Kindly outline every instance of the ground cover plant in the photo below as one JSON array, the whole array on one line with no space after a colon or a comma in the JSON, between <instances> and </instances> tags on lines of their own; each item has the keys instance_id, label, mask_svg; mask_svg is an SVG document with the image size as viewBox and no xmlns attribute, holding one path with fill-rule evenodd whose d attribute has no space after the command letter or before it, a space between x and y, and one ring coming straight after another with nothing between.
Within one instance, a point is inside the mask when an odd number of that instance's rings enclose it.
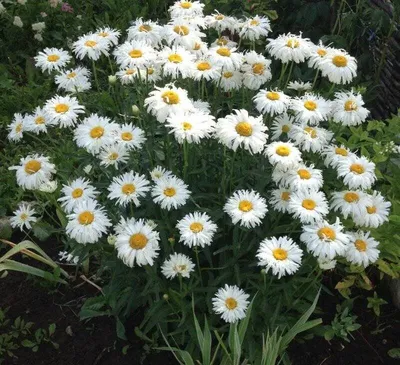
<instances>
[{"instance_id":1,"label":"ground cover plant","mask_svg":"<svg viewBox=\"0 0 400 365\"><path fill-rule=\"evenodd\" d=\"M363 89L353 82L357 75L357 60L342 49L309 40L300 33L271 36L270 19L256 15L240 19L214 11L205 16L202 3L182 1L171 5L165 23L135 18L127 29L115 29L103 23L70 40L69 48L45 47L37 52L33 62L46 81L34 106L15 115L7 127L7 150L3 155L7 194L1 198L5 209L14 209L11 225L29 240L46 239L53 234L65 243L61 258L102 279L101 295L87 300L80 313L82 320L104 316L115 317L118 336L126 338L125 320L138 308L147 308L142 323L135 328L137 336L174 353L180 363L225 364L237 363L268 364L289 360L286 349L294 337L321 324L321 319L310 319L319 298L324 271L336 268L343 278L336 287L348 298L354 286L372 291L371 272L398 277L398 208L396 180L399 171L393 156L397 154L398 117L387 122L367 121L369 113L363 102ZM329 333L347 338L355 324L348 312L336 318ZM20 270L33 274L38 272L10 261L10 255L1 257L2 270ZM67 275L56 268L53 274L38 275L62 283ZM11 249L32 256L33 245L25 242ZM300 75L311 75L310 82L298 81ZM53 264L39 252L42 263ZM378 307L378 297L370 306ZM391 223L387 224L392 203Z\"/></svg>"}]
</instances>

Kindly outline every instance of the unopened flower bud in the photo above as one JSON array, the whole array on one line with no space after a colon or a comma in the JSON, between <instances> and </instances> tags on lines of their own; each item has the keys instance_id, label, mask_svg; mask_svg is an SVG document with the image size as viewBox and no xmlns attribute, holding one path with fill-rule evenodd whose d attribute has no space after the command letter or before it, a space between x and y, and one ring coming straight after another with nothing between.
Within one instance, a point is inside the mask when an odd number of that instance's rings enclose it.
<instances>
[{"instance_id":1,"label":"unopened flower bud","mask_svg":"<svg viewBox=\"0 0 400 365\"><path fill-rule=\"evenodd\" d=\"M107 242L111 245L115 245L117 238L115 235L109 235L107 238Z\"/></svg>"},{"instance_id":2,"label":"unopened flower bud","mask_svg":"<svg viewBox=\"0 0 400 365\"><path fill-rule=\"evenodd\" d=\"M134 116L138 116L140 114L140 110L137 105L133 105L132 108L132 112Z\"/></svg>"},{"instance_id":3,"label":"unopened flower bud","mask_svg":"<svg viewBox=\"0 0 400 365\"><path fill-rule=\"evenodd\" d=\"M168 294L164 294L163 296L163 300L168 301L169 299L169 295Z\"/></svg>"},{"instance_id":4,"label":"unopened flower bud","mask_svg":"<svg viewBox=\"0 0 400 365\"><path fill-rule=\"evenodd\" d=\"M117 80L117 77L114 75L109 75L108 77L108 81L110 85L112 85L116 84Z\"/></svg>"}]
</instances>

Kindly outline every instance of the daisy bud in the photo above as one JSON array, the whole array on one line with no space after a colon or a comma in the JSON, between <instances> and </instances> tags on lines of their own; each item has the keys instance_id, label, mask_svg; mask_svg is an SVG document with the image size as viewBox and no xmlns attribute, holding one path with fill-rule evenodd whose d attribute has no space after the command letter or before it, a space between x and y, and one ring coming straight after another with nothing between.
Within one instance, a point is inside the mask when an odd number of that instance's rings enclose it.
<instances>
[{"instance_id":1,"label":"daisy bud","mask_svg":"<svg viewBox=\"0 0 400 365\"><path fill-rule=\"evenodd\" d=\"M168 238L169 243L172 245L174 245L175 241L174 237L169 237L171 238Z\"/></svg>"},{"instance_id":2,"label":"daisy bud","mask_svg":"<svg viewBox=\"0 0 400 365\"><path fill-rule=\"evenodd\" d=\"M132 112L134 116L138 116L140 114L140 110L137 105L133 105L132 108Z\"/></svg>"},{"instance_id":3,"label":"daisy bud","mask_svg":"<svg viewBox=\"0 0 400 365\"><path fill-rule=\"evenodd\" d=\"M107 241L110 245L114 246L112 245L115 245L115 243L117 239L118 238L114 235L110 235L107 237Z\"/></svg>"},{"instance_id":4,"label":"daisy bud","mask_svg":"<svg viewBox=\"0 0 400 365\"><path fill-rule=\"evenodd\" d=\"M58 183L55 179L54 181L48 181L40 185L39 188L40 191L48 193L52 193L57 189Z\"/></svg>"},{"instance_id":5,"label":"daisy bud","mask_svg":"<svg viewBox=\"0 0 400 365\"><path fill-rule=\"evenodd\" d=\"M263 269L259 272L263 275L267 274L266 273L266 270L264 269Z\"/></svg>"},{"instance_id":6,"label":"daisy bud","mask_svg":"<svg viewBox=\"0 0 400 365\"><path fill-rule=\"evenodd\" d=\"M112 85L116 84L117 80L117 77L114 75L109 75L108 77L108 81L110 85Z\"/></svg>"},{"instance_id":7,"label":"daisy bud","mask_svg":"<svg viewBox=\"0 0 400 365\"><path fill-rule=\"evenodd\" d=\"M92 165L89 164L85 166L83 170L86 174L89 174L90 173L92 169Z\"/></svg>"},{"instance_id":8,"label":"daisy bud","mask_svg":"<svg viewBox=\"0 0 400 365\"><path fill-rule=\"evenodd\" d=\"M169 295L168 294L164 294L163 296L163 300L168 301L169 299Z\"/></svg>"},{"instance_id":9,"label":"daisy bud","mask_svg":"<svg viewBox=\"0 0 400 365\"><path fill-rule=\"evenodd\" d=\"M23 27L23 23L20 17L19 16L15 16L13 21L13 25L14 25L21 28Z\"/></svg>"}]
</instances>

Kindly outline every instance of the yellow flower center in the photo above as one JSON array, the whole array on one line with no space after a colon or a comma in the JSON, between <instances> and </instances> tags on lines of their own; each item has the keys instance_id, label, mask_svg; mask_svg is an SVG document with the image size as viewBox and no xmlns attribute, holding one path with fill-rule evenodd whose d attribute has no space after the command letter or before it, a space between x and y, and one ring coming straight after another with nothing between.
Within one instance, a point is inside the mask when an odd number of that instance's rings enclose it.
<instances>
[{"instance_id":1,"label":"yellow flower center","mask_svg":"<svg viewBox=\"0 0 400 365\"><path fill-rule=\"evenodd\" d=\"M236 300L234 298L230 297L225 300L225 305L228 310L235 310L233 309L237 308L238 304Z\"/></svg>"},{"instance_id":2,"label":"yellow flower center","mask_svg":"<svg viewBox=\"0 0 400 365\"><path fill-rule=\"evenodd\" d=\"M224 72L223 75L224 78L228 78L228 79L232 77L233 75L233 73L231 72Z\"/></svg>"},{"instance_id":3,"label":"yellow flower center","mask_svg":"<svg viewBox=\"0 0 400 365\"><path fill-rule=\"evenodd\" d=\"M130 195L136 191L136 186L135 188L134 184L129 183L124 185L123 185L121 189L123 194L128 195Z\"/></svg>"},{"instance_id":4,"label":"yellow flower center","mask_svg":"<svg viewBox=\"0 0 400 365\"><path fill-rule=\"evenodd\" d=\"M239 210L241 210L243 212L248 212L252 210L253 208L253 203L247 200L241 200L239 204Z\"/></svg>"},{"instance_id":5,"label":"yellow flower center","mask_svg":"<svg viewBox=\"0 0 400 365\"><path fill-rule=\"evenodd\" d=\"M355 173L358 174L363 174L365 171L364 167L360 164L352 164L350 167L350 171Z\"/></svg>"},{"instance_id":6,"label":"yellow flower center","mask_svg":"<svg viewBox=\"0 0 400 365\"><path fill-rule=\"evenodd\" d=\"M198 233L204 230L202 229L204 228L202 224L198 222L195 222L191 224L189 228L190 228L190 230L194 233Z\"/></svg>"},{"instance_id":7,"label":"yellow flower center","mask_svg":"<svg viewBox=\"0 0 400 365\"><path fill-rule=\"evenodd\" d=\"M142 249L147 245L148 241L147 237L143 234L141 233L138 233L134 234L130 237L129 242L131 248L137 250Z\"/></svg>"},{"instance_id":8,"label":"yellow flower center","mask_svg":"<svg viewBox=\"0 0 400 365\"><path fill-rule=\"evenodd\" d=\"M211 68L211 67L210 63L206 62L201 62L197 65L197 69L200 71L204 71L212 69Z\"/></svg>"},{"instance_id":9,"label":"yellow flower center","mask_svg":"<svg viewBox=\"0 0 400 365\"><path fill-rule=\"evenodd\" d=\"M69 110L69 106L65 104L61 103L62 104L57 104L55 107L55 111L58 113L64 113L68 111Z\"/></svg>"},{"instance_id":10,"label":"yellow flower center","mask_svg":"<svg viewBox=\"0 0 400 365\"><path fill-rule=\"evenodd\" d=\"M344 200L349 203L357 202L359 199L359 195L357 193L353 192L348 192L344 194Z\"/></svg>"},{"instance_id":11,"label":"yellow flower center","mask_svg":"<svg viewBox=\"0 0 400 365\"><path fill-rule=\"evenodd\" d=\"M133 136L131 132L122 132L121 135L121 139L125 141L131 141L133 138Z\"/></svg>"},{"instance_id":12,"label":"yellow flower center","mask_svg":"<svg viewBox=\"0 0 400 365\"><path fill-rule=\"evenodd\" d=\"M280 99L280 97L279 93L275 92L267 92L266 94L266 98L270 100L275 101ZM253 71L254 73L254 70Z\"/></svg>"},{"instance_id":13,"label":"yellow flower center","mask_svg":"<svg viewBox=\"0 0 400 365\"><path fill-rule=\"evenodd\" d=\"M311 174L308 170L304 169L299 169L297 172L297 173L301 179L303 179L307 180L311 178Z\"/></svg>"},{"instance_id":14,"label":"yellow flower center","mask_svg":"<svg viewBox=\"0 0 400 365\"><path fill-rule=\"evenodd\" d=\"M167 91L162 94L162 98L164 102L170 105L174 104L178 104L180 100L179 97L179 96L176 92L172 91Z\"/></svg>"},{"instance_id":15,"label":"yellow flower center","mask_svg":"<svg viewBox=\"0 0 400 365\"><path fill-rule=\"evenodd\" d=\"M299 40L293 39L292 38L287 41L286 46L290 48L298 48L300 44Z\"/></svg>"},{"instance_id":16,"label":"yellow flower center","mask_svg":"<svg viewBox=\"0 0 400 365\"><path fill-rule=\"evenodd\" d=\"M216 52L221 56L226 57L230 57L231 53L230 49L226 47L220 47Z\"/></svg>"},{"instance_id":17,"label":"yellow flower center","mask_svg":"<svg viewBox=\"0 0 400 365\"><path fill-rule=\"evenodd\" d=\"M192 124L191 124L188 122L183 122L183 128L185 131L193 129L192 128Z\"/></svg>"},{"instance_id":18,"label":"yellow flower center","mask_svg":"<svg viewBox=\"0 0 400 365\"><path fill-rule=\"evenodd\" d=\"M324 57L327 53L328 52L324 49L318 49L317 52L318 55L322 57Z\"/></svg>"},{"instance_id":19,"label":"yellow flower center","mask_svg":"<svg viewBox=\"0 0 400 365\"><path fill-rule=\"evenodd\" d=\"M315 129L310 127L306 127L305 129L304 127L304 131L308 133L313 139L317 137L317 133Z\"/></svg>"},{"instance_id":20,"label":"yellow flower center","mask_svg":"<svg viewBox=\"0 0 400 365\"><path fill-rule=\"evenodd\" d=\"M95 218L93 213L89 211L85 211L81 213L80 213L78 217L78 222L82 225L87 225L92 224Z\"/></svg>"},{"instance_id":21,"label":"yellow flower center","mask_svg":"<svg viewBox=\"0 0 400 365\"><path fill-rule=\"evenodd\" d=\"M289 201L290 197L290 193L289 191L285 191L281 193L281 199L285 201Z\"/></svg>"},{"instance_id":22,"label":"yellow flower center","mask_svg":"<svg viewBox=\"0 0 400 365\"><path fill-rule=\"evenodd\" d=\"M185 264L181 265L176 265L174 266L174 270L177 272L181 272L186 271L187 267L187 265L183 265Z\"/></svg>"},{"instance_id":23,"label":"yellow flower center","mask_svg":"<svg viewBox=\"0 0 400 365\"><path fill-rule=\"evenodd\" d=\"M194 45L193 50L197 51L200 50L201 46L201 44L196 42Z\"/></svg>"},{"instance_id":24,"label":"yellow flower center","mask_svg":"<svg viewBox=\"0 0 400 365\"><path fill-rule=\"evenodd\" d=\"M151 67L147 69L147 71L148 75L152 75L154 73L154 69Z\"/></svg>"},{"instance_id":25,"label":"yellow flower center","mask_svg":"<svg viewBox=\"0 0 400 365\"><path fill-rule=\"evenodd\" d=\"M340 148L335 148L335 154L343 156L348 156L348 153L346 149Z\"/></svg>"},{"instance_id":26,"label":"yellow flower center","mask_svg":"<svg viewBox=\"0 0 400 365\"><path fill-rule=\"evenodd\" d=\"M346 57L341 55L338 55L333 57L332 62L336 67L343 67L347 66L348 61Z\"/></svg>"},{"instance_id":27,"label":"yellow flower center","mask_svg":"<svg viewBox=\"0 0 400 365\"><path fill-rule=\"evenodd\" d=\"M287 125L283 125L282 128L282 132L284 133L288 133L290 131L290 127Z\"/></svg>"},{"instance_id":28,"label":"yellow flower center","mask_svg":"<svg viewBox=\"0 0 400 365\"><path fill-rule=\"evenodd\" d=\"M179 26L176 26L173 28L174 32L182 36L182 35L185 36L189 34L189 28L183 25Z\"/></svg>"},{"instance_id":29,"label":"yellow flower center","mask_svg":"<svg viewBox=\"0 0 400 365\"><path fill-rule=\"evenodd\" d=\"M216 45L223 46L227 45L228 41L228 39L224 38L220 37L222 38L218 38L216 42L218 44Z\"/></svg>"},{"instance_id":30,"label":"yellow flower center","mask_svg":"<svg viewBox=\"0 0 400 365\"><path fill-rule=\"evenodd\" d=\"M141 50L137 49L134 49L129 52L129 56L132 58L139 58L143 56L143 52Z\"/></svg>"},{"instance_id":31,"label":"yellow flower center","mask_svg":"<svg viewBox=\"0 0 400 365\"><path fill-rule=\"evenodd\" d=\"M110 160L114 161L118 159L119 155L117 152L113 152L109 155L108 159L109 157L109 161Z\"/></svg>"},{"instance_id":32,"label":"yellow flower center","mask_svg":"<svg viewBox=\"0 0 400 365\"><path fill-rule=\"evenodd\" d=\"M304 199L302 203L302 207L308 210L314 210L316 206L316 205L315 201L314 201L310 199Z\"/></svg>"},{"instance_id":33,"label":"yellow flower center","mask_svg":"<svg viewBox=\"0 0 400 365\"><path fill-rule=\"evenodd\" d=\"M215 19L218 20L223 20L225 16L221 14L219 14L215 16Z\"/></svg>"},{"instance_id":34,"label":"yellow flower center","mask_svg":"<svg viewBox=\"0 0 400 365\"><path fill-rule=\"evenodd\" d=\"M79 188L77 188L73 190L71 195L73 195L71 196L75 199L80 198L83 194L84 190L83 192L83 189Z\"/></svg>"},{"instance_id":35,"label":"yellow flower center","mask_svg":"<svg viewBox=\"0 0 400 365\"><path fill-rule=\"evenodd\" d=\"M352 111L356 111L358 108L356 102L355 102L352 100L348 100L347 102L346 100L344 107L345 111L349 111L348 112Z\"/></svg>"},{"instance_id":36,"label":"yellow flower center","mask_svg":"<svg viewBox=\"0 0 400 365\"><path fill-rule=\"evenodd\" d=\"M50 62L56 62L61 58L58 55L54 54L50 55L48 55L47 60Z\"/></svg>"},{"instance_id":37,"label":"yellow flower center","mask_svg":"<svg viewBox=\"0 0 400 365\"><path fill-rule=\"evenodd\" d=\"M361 240L357 239L354 243L355 246L357 250L361 252L365 252L367 248L367 243L363 240Z\"/></svg>"},{"instance_id":38,"label":"yellow flower center","mask_svg":"<svg viewBox=\"0 0 400 365\"><path fill-rule=\"evenodd\" d=\"M260 63L257 63L253 64L252 68L253 74L262 75L264 72L264 68L265 70L264 64Z\"/></svg>"},{"instance_id":39,"label":"yellow flower center","mask_svg":"<svg viewBox=\"0 0 400 365\"><path fill-rule=\"evenodd\" d=\"M92 128L90 132L90 134L91 138L96 139L97 139L103 136L104 132L104 128L100 126L95 126L97 127Z\"/></svg>"},{"instance_id":40,"label":"yellow flower center","mask_svg":"<svg viewBox=\"0 0 400 365\"><path fill-rule=\"evenodd\" d=\"M282 145L276 148L276 153L280 156L284 157L289 156L290 152L290 148L286 146Z\"/></svg>"},{"instance_id":41,"label":"yellow flower center","mask_svg":"<svg viewBox=\"0 0 400 365\"><path fill-rule=\"evenodd\" d=\"M187 9L191 8L192 7L192 3L188 2L182 2L180 5L182 8Z\"/></svg>"},{"instance_id":42,"label":"yellow flower center","mask_svg":"<svg viewBox=\"0 0 400 365\"><path fill-rule=\"evenodd\" d=\"M35 120L35 124L37 125L41 125L45 123L45 118L41 116L37 117Z\"/></svg>"},{"instance_id":43,"label":"yellow flower center","mask_svg":"<svg viewBox=\"0 0 400 365\"><path fill-rule=\"evenodd\" d=\"M148 32L152 30L152 27L150 25L146 24L142 24L141 26L140 24L139 31L142 32Z\"/></svg>"},{"instance_id":44,"label":"yellow flower center","mask_svg":"<svg viewBox=\"0 0 400 365\"><path fill-rule=\"evenodd\" d=\"M252 26L256 26L260 24L260 22L258 20L254 19L250 21L250 25Z\"/></svg>"},{"instance_id":45,"label":"yellow flower center","mask_svg":"<svg viewBox=\"0 0 400 365\"><path fill-rule=\"evenodd\" d=\"M272 252L275 259L281 261L287 259L288 255L287 251L281 248L277 248L272 251Z\"/></svg>"},{"instance_id":46,"label":"yellow flower center","mask_svg":"<svg viewBox=\"0 0 400 365\"><path fill-rule=\"evenodd\" d=\"M318 237L322 240L323 239L327 239L331 241L336 239L336 234L334 230L329 227L324 227L320 229L319 228L317 235L318 233Z\"/></svg>"},{"instance_id":47,"label":"yellow flower center","mask_svg":"<svg viewBox=\"0 0 400 365\"><path fill-rule=\"evenodd\" d=\"M66 75L66 76L68 79L72 79L76 77L77 74L75 72L71 72Z\"/></svg>"},{"instance_id":48,"label":"yellow flower center","mask_svg":"<svg viewBox=\"0 0 400 365\"><path fill-rule=\"evenodd\" d=\"M28 215L26 213L22 213L20 216L20 219L24 221L28 219Z\"/></svg>"},{"instance_id":49,"label":"yellow flower center","mask_svg":"<svg viewBox=\"0 0 400 365\"><path fill-rule=\"evenodd\" d=\"M247 122L240 122L236 125L235 129L238 134L242 136L248 137L252 135L253 130L251 124Z\"/></svg>"},{"instance_id":50,"label":"yellow flower center","mask_svg":"<svg viewBox=\"0 0 400 365\"><path fill-rule=\"evenodd\" d=\"M369 215L370 214L375 214L377 212L377 208L374 206L367 206L366 209Z\"/></svg>"},{"instance_id":51,"label":"yellow flower center","mask_svg":"<svg viewBox=\"0 0 400 365\"><path fill-rule=\"evenodd\" d=\"M104 37L104 38L109 36L109 33L105 32L102 32L98 33L98 36Z\"/></svg>"},{"instance_id":52,"label":"yellow flower center","mask_svg":"<svg viewBox=\"0 0 400 365\"><path fill-rule=\"evenodd\" d=\"M125 72L126 75L131 75L135 73L137 71L133 69L127 69Z\"/></svg>"},{"instance_id":53,"label":"yellow flower center","mask_svg":"<svg viewBox=\"0 0 400 365\"><path fill-rule=\"evenodd\" d=\"M20 133L22 131L23 127L24 126L20 123L18 124L17 124L15 129L17 133Z\"/></svg>"},{"instance_id":54,"label":"yellow flower center","mask_svg":"<svg viewBox=\"0 0 400 365\"><path fill-rule=\"evenodd\" d=\"M41 162L36 160L31 160L26 163L24 168L26 173L30 175L37 173L41 168Z\"/></svg>"},{"instance_id":55,"label":"yellow flower center","mask_svg":"<svg viewBox=\"0 0 400 365\"><path fill-rule=\"evenodd\" d=\"M176 195L176 190L174 188L170 187L169 187L165 189L164 188L163 194L164 192L164 195L168 197L172 197Z\"/></svg>"},{"instance_id":56,"label":"yellow flower center","mask_svg":"<svg viewBox=\"0 0 400 365\"><path fill-rule=\"evenodd\" d=\"M182 57L178 54L171 54L168 58L169 61L173 63L181 63L183 61Z\"/></svg>"},{"instance_id":57,"label":"yellow flower center","mask_svg":"<svg viewBox=\"0 0 400 365\"><path fill-rule=\"evenodd\" d=\"M308 100L304 102L304 106L307 110L312 111L313 111L317 108L317 104L313 101L312 100Z\"/></svg>"},{"instance_id":58,"label":"yellow flower center","mask_svg":"<svg viewBox=\"0 0 400 365\"><path fill-rule=\"evenodd\" d=\"M92 40L87 40L89 41L86 41L84 45L87 47L92 48L96 46L97 44L97 42Z\"/></svg>"}]
</instances>

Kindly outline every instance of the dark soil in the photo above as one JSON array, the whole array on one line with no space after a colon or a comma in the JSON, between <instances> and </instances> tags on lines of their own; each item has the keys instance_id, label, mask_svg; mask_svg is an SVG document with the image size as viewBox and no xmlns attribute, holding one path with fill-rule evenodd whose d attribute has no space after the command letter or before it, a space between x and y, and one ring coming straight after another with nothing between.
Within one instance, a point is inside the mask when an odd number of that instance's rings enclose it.
<instances>
[{"instance_id":1,"label":"dark soil","mask_svg":"<svg viewBox=\"0 0 400 365\"><path fill-rule=\"evenodd\" d=\"M7 317L13 320L20 315L25 321L34 322L34 330L38 328L47 328L52 323L57 324L53 340L60 345L58 350L46 343L40 346L39 351L34 353L29 349L21 347L14 352L17 357L5 359L4 365L101 365L171 365L177 363L170 353L149 351L147 345L135 336L134 327L140 323L142 313L134 314L126 326L128 342L117 339L114 319L105 317L95 318L88 322L81 322L78 315L80 308L85 299L98 293L96 288L80 279L68 287L60 286L56 291L41 287L37 281L33 282L24 275L11 272L6 278L0 280L0 309L10 307ZM357 323L363 324L360 329L352 333L354 337L350 343L336 340L329 342L319 336L301 343L293 342L289 349L290 358L294 365L387 365L400 363L387 355L388 350L400 346L400 313L390 304L381 307L382 313L378 323L372 311L366 308L365 300L357 299L354 304L353 312L358 316ZM323 294L318 307L322 309L324 324L330 323L336 312L336 305L342 298ZM126 345L130 345L125 356L122 351Z\"/></svg>"}]
</instances>

